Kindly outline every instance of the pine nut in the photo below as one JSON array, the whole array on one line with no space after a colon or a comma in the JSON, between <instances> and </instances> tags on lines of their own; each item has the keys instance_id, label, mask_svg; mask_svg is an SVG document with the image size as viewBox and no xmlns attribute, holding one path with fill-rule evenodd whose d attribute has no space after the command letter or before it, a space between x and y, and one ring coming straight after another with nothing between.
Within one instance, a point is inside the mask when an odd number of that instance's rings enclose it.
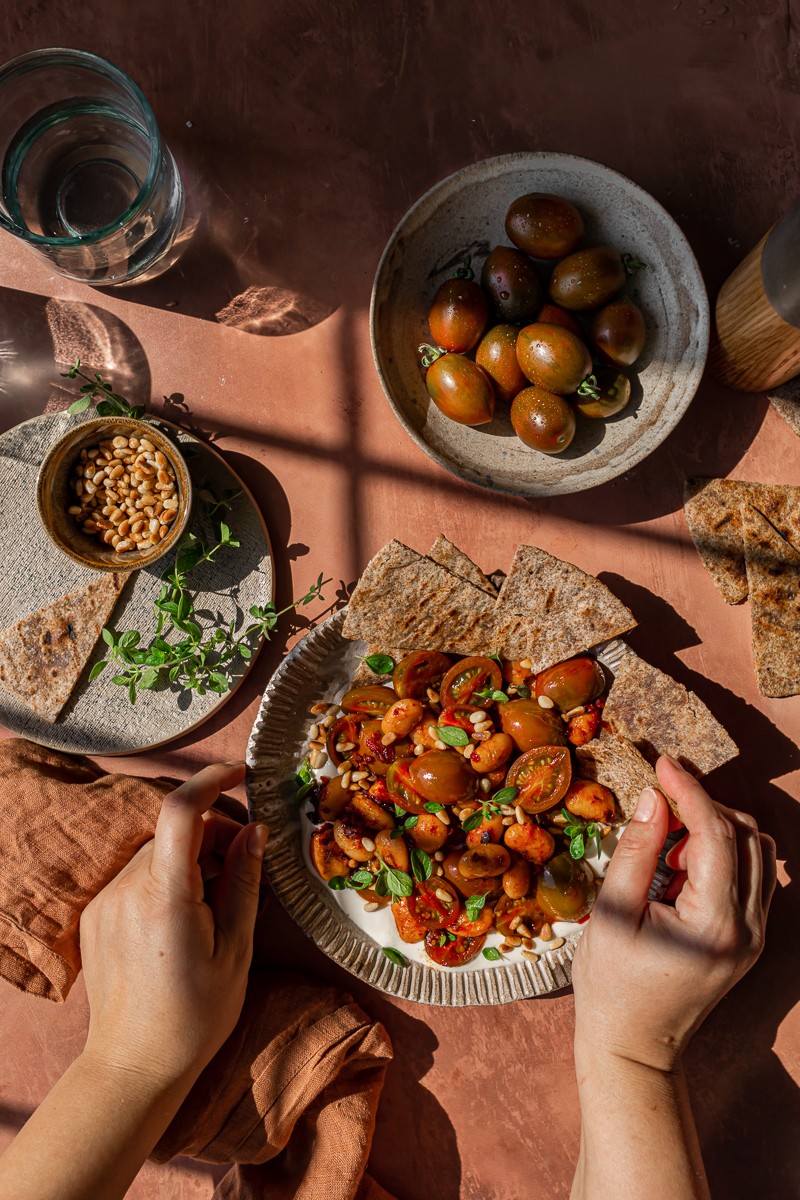
<instances>
[{"instance_id":1,"label":"pine nut","mask_svg":"<svg viewBox=\"0 0 800 1200\"><path fill-rule=\"evenodd\" d=\"M82 510L80 506L70 506L67 510L68 514L74 516L79 516L82 514Z\"/></svg>"},{"instance_id":2,"label":"pine nut","mask_svg":"<svg viewBox=\"0 0 800 1200\"><path fill-rule=\"evenodd\" d=\"M133 548L133 542L128 538L123 538L116 544L115 549L116 553L121 553Z\"/></svg>"},{"instance_id":3,"label":"pine nut","mask_svg":"<svg viewBox=\"0 0 800 1200\"><path fill-rule=\"evenodd\" d=\"M542 941L549 941L553 938L553 934L551 926L549 923L545 923L542 927L539 935Z\"/></svg>"},{"instance_id":4,"label":"pine nut","mask_svg":"<svg viewBox=\"0 0 800 1200\"><path fill-rule=\"evenodd\" d=\"M346 770L342 775L342 787L346 790L350 789L351 777L351 770Z\"/></svg>"},{"instance_id":5,"label":"pine nut","mask_svg":"<svg viewBox=\"0 0 800 1200\"><path fill-rule=\"evenodd\" d=\"M310 727L308 736L310 741L314 741L319 735L319 724L314 724Z\"/></svg>"},{"instance_id":6,"label":"pine nut","mask_svg":"<svg viewBox=\"0 0 800 1200\"><path fill-rule=\"evenodd\" d=\"M516 932L519 937L523 939L529 939L533 936L531 931L521 920L516 927Z\"/></svg>"},{"instance_id":7,"label":"pine nut","mask_svg":"<svg viewBox=\"0 0 800 1200\"><path fill-rule=\"evenodd\" d=\"M378 910L380 905L376 902L369 902L364 904L364 911L370 913Z\"/></svg>"},{"instance_id":8,"label":"pine nut","mask_svg":"<svg viewBox=\"0 0 800 1200\"><path fill-rule=\"evenodd\" d=\"M315 770L320 770L327 762L327 754L321 750L314 750L309 756L309 760L311 767Z\"/></svg>"},{"instance_id":9,"label":"pine nut","mask_svg":"<svg viewBox=\"0 0 800 1200\"><path fill-rule=\"evenodd\" d=\"M531 950L529 949L522 949L522 956L532 963L535 963L539 961L539 955Z\"/></svg>"},{"instance_id":10,"label":"pine nut","mask_svg":"<svg viewBox=\"0 0 800 1200\"><path fill-rule=\"evenodd\" d=\"M434 893L437 898L443 903L452 903L452 898L448 892L441 888L437 888Z\"/></svg>"},{"instance_id":11,"label":"pine nut","mask_svg":"<svg viewBox=\"0 0 800 1200\"><path fill-rule=\"evenodd\" d=\"M515 931L520 924L522 919L520 916L515 916L509 923L509 928L512 932Z\"/></svg>"},{"instance_id":12,"label":"pine nut","mask_svg":"<svg viewBox=\"0 0 800 1200\"><path fill-rule=\"evenodd\" d=\"M416 745L414 751L414 755L419 756L425 752L425 747L422 745Z\"/></svg>"},{"instance_id":13,"label":"pine nut","mask_svg":"<svg viewBox=\"0 0 800 1200\"><path fill-rule=\"evenodd\" d=\"M561 947L565 944L565 939L560 937L554 939L550 942L548 946L548 950L555 950Z\"/></svg>"},{"instance_id":14,"label":"pine nut","mask_svg":"<svg viewBox=\"0 0 800 1200\"><path fill-rule=\"evenodd\" d=\"M519 665L523 670L532 671L533 669L533 664L531 658L527 658L519 661Z\"/></svg>"},{"instance_id":15,"label":"pine nut","mask_svg":"<svg viewBox=\"0 0 800 1200\"><path fill-rule=\"evenodd\" d=\"M507 816L502 818L502 822L503 826L508 827L516 823L516 818L512 816Z\"/></svg>"},{"instance_id":16,"label":"pine nut","mask_svg":"<svg viewBox=\"0 0 800 1200\"><path fill-rule=\"evenodd\" d=\"M472 724L477 725L481 724L485 719L485 714L483 710L470 713L469 720Z\"/></svg>"},{"instance_id":17,"label":"pine nut","mask_svg":"<svg viewBox=\"0 0 800 1200\"><path fill-rule=\"evenodd\" d=\"M507 935L505 940L508 945L512 947L518 947L521 943L521 939L515 935Z\"/></svg>"},{"instance_id":18,"label":"pine nut","mask_svg":"<svg viewBox=\"0 0 800 1200\"><path fill-rule=\"evenodd\" d=\"M506 954L510 952L514 948L509 944L503 942L498 948L501 953Z\"/></svg>"},{"instance_id":19,"label":"pine nut","mask_svg":"<svg viewBox=\"0 0 800 1200\"><path fill-rule=\"evenodd\" d=\"M531 817L518 805L514 807L516 822L522 825L529 824L531 823Z\"/></svg>"},{"instance_id":20,"label":"pine nut","mask_svg":"<svg viewBox=\"0 0 800 1200\"><path fill-rule=\"evenodd\" d=\"M437 730L435 726L431 724L427 728L427 732L430 737L435 740L438 736Z\"/></svg>"},{"instance_id":21,"label":"pine nut","mask_svg":"<svg viewBox=\"0 0 800 1200\"><path fill-rule=\"evenodd\" d=\"M447 748L445 743L438 739L434 743L436 749L440 750L444 750Z\"/></svg>"},{"instance_id":22,"label":"pine nut","mask_svg":"<svg viewBox=\"0 0 800 1200\"><path fill-rule=\"evenodd\" d=\"M352 773L352 780L355 782L359 782L364 779L368 777L369 772L365 771L357 771Z\"/></svg>"},{"instance_id":23,"label":"pine nut","mask_svg":"<svg viewBox=\"0 0 800 1200\"><path fill-rule=\"evenodd\" d=\"M324 703L315 703L310 709L311 714L316 715L321 715L327 713L328 706Z\"/></svg>"},{"instance_id":24,"label":"pine nut","mask_svg":"<svg viewBox=\"0 0 800 1200\"><path fill-rule=\"evenodd\" d=\"M364 838L362 836L361 842L363 849L370 853L374 852L375 848L375 843L372 839L368 837Z\"/></svg>"},{"instance_id":25,"label":"pine nut","mask_svg":"<svg viewBox=\"0 0 800 1200\"><path fill-rule=\"evenodd\" d=\"M152 548L154 544L152 540L148 538L149 539L141 539L138 543L137 549L141 551Z\"/></svg>"},{"instance_id":26,"label":"pine nut","mask_svg":"<svg viewBox=\"0 0 800 1200\"><path fill-rule=\"evenodd\" d=\"M441 877L444 875L443 867L440 865L436 867L435 872L436 876Z\"/></svg>"},{"instance_id":27,"label":"pine nut","mask_svg":"<svg viewBox=\"0 0 800 1200\"><path fill-rule=\"evenodd\" d=\"M440 863L444 861L444 854L441 850L437 850L434 854L434 860Z\"/></svg>"},{"instance_id":28,"label":"pine nut","mask_svg":"<svg viewBox=\"0 0 800 1200\"><path fill-rule=\"evenodd\" d=\"M393 744L397 739L397 734L393 732L389 732L382 735L381 742L383 746L389 746Z\"/></svg>"},{"instance_id":29,"label":"pine nut","mask_svg":"<svg viewBox=\"0 0 800 1200\"><path fill-rule=\"evenodd\" d=\"M537 699L539 706L548 710L555 708L554 702L551 698L545 695L540 695Z\"/></svg>"},{"instance_id":30,"label":"pine nut","mask_svg":"<svg viewBox=\"0 0 800 1200\"><path fill-rule=\"evenodd\" d=\"M89 495L93 495L96 491L96 487L92 481L87 479L84 483L83 486L84 491Z\"/></svg>"},{"instance_id":31,"label":"pine nut","mask_svg":"<svg viewBox=\"0 0 800 1200\"><path fill-rule=\"evenodd\" d=\"M112 439L112 446L115 448L123 448L127 449L129 447L129 443L127 438L120 435L117 436Z\"/></svg>"},{"instance_id":32,"label":"pine nut","mask_svg":"<svg viewBox=\"0 0 800 1200\"><path fill-rule=\"evenodd\" d=\"M149 440L145 438L141 438L139 441L139 448L146 451L155 452L155 447Z\"/></svg>"},{"instance_id":33,"label":"pine nut","mask_svg":"<svg viewBox=\"0 0 800 1200\"><path fill-rule=\"evenodd\" d=\"M168 461L166 457L162 452L157 450L155 453L155 460L158 466L163 468L168 465Z\"/></svg>"},{"instance_id":34,"label":"pine nut","mask_svg":"<svg viewBox=\"0 0 800 1200\"><path fill-rule=\"evenodd\" d=\"M450 818L446 810L442 809L442 810L437 811L435 815L440 822L445 825L449 826L451 822L450 823Z\"/></svg>"},{"instance_id":35,"label":"pine nut","mask_svg":"<svg viewBox=\"0 0 800 1200\"><path fill-rule=\"evenodd\" d=\"M438 703L440 699L439 693L437 693L433 688L427 688L427 696L429 700L433 703Z\"/></svg>"},{"instance_id":36,"label":"pine nut","mask_svg":"<svg viewBox=\"0 0 800 1200\"><path fill-rule=\"evenodd\" d=\"M491 783L489 779L484 776L480 781L480 785L481 790L488 793L491 789Z\"/></svg>"},{"instance_id":37,"label":"pine nut","mask_svg":"<svg viewBox=\"0 0 800 1200\"><path fill-rule=\"evenodd\" d=\"M577 716L584 714L586 710L585 706L579 705L563 714L563 720L567 722Z\"/></svg>"}]
</instances>

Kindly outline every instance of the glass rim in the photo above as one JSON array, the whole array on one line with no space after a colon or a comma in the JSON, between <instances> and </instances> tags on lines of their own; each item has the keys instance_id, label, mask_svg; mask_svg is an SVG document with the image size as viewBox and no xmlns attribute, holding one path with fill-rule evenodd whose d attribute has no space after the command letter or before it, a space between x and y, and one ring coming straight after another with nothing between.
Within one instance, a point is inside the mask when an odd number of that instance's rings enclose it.
<instances>
[{"instance_id":1,"label":"glass rim","mask_svg":"<svg viewBox=\"0 0 800 1200\"><path fill-rule=\"evenodd\" d=\"M0 65L0 88L8 81L42 65L44 60L50 60L48 65L65 65L89 68L100 74L105 74L130 93L142 110L150 144L150 159L146 176L136 196L124 212L112 222L90 233L65 237L37 234L0 212L0 226L30 245L42 247L78 247L95 244L114 234L137 214L154 188L162 155L161 136L152 107L141 89L129 75L109 60L88 51L67 47L49 47L26 52Z\"/></svg>"}]
</instances>

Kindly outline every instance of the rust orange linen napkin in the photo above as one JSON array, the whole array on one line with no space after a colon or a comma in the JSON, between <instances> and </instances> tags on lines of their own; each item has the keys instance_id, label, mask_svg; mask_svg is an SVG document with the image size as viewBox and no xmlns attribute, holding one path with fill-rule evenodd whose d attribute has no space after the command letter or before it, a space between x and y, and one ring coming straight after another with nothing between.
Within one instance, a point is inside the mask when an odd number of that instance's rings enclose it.
<instances>
[{"instance_id":1,"label":"rust orange linen napkin","mask_svg":"<svg viewBox=\"0 0 800 1200\"><path fill-rule=\"evenodd\" d=\"M342 993L283 973L252 972L244 1009L237 1028L200 1077L152 1155L159 1162L184 1153L213 1163L236 1163L214 1192L217 1200L390 1200L386 1192L363 1174L371 1142L378 1098L392 1050L385 1031ZM19 739L0 740L0 974L22 990L54 1000L64 1000L80 969L78 930L81 913L92 898L152 835L163 795L174 785L167 781L103 774L86 759L74 758Z\"/></svg>"}]
</instances>

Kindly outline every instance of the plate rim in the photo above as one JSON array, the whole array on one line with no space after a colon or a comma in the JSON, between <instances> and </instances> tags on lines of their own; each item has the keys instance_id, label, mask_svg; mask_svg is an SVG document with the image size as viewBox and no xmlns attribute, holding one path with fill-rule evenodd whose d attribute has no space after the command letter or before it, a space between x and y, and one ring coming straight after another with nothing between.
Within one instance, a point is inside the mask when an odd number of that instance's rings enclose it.
<instances>
[{"instance_id":1,"label":"plate rim","mask_svg":"<svg viewBox=\"0 0 800 1200\"><path fill-rule=\"evenodd\" d=\"M695 397L706 366L710 342L711 314L707 288L695 254L682 228L661 203L641 185L615 169L585 156L555 151L517 151L468 163L433 184L409 207L396 224L381 254L372 285L369 309L369 331L373 362L382 390L395 416L412 441L433 461L446 472L472 485L489 491L528 499L560 495L572 495L606 485L637 466L659 448L682 420ZM376 338L376 315L378 286L387 260L406 222L441 189L457 178L479 167L517 165L522 169L527 162L532 167L546 162L555 165L588 164L637 192L662 215L679 243L698 286L698 350L692 369L696 382L689 401L671 423L664 422L663 434L653 446L631 456L621 471L590 488L554 485L522 488L496 481L488 482L475 467L463 467L434 448L406 417L392 395L385 380Z\"/></svg>"}]
</instances>

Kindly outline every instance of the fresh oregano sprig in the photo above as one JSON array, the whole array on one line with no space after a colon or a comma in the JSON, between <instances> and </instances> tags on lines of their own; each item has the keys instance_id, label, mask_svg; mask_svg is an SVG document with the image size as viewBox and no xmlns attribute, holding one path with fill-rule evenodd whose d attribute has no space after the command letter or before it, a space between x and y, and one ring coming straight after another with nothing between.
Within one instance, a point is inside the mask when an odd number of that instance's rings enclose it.
<instances>
[{"instance_id":1,"label":"fresh oregano sprig","mask_svg":"<svg viewBox=\"0 0 800 1200\"><path fill-rule=\"evenodd\" d=\"M591 821L584 822L581 818L569 812L566 808L562 808L561 812L566 821L565 834L569 841L569 850L571 857L576 860L582 858L590 848L590 842L595 841L597 855L601 854L602 831L599 823Z\"/></svg>"},{"instance_id":2,"label":"fresh oregano sprig","mask_svg":"<svg viewBox=\"0 0 800 1200\"><path fill-rule=\"evenodd\" d=\"M144 405L132 406L121 396L114 392L112 387L97 371L92 375L86 374L81 368L81 361L78 357L72 367L66 372L61 373L62 377L72 379L80 378L85 381L80 390L81 394L68 408L68 412L73 415L84 412L97 397L101 397L95 405L96 413L101 416L117 416L141 420L146 410Z\"/></svg>"}]
</instances>

